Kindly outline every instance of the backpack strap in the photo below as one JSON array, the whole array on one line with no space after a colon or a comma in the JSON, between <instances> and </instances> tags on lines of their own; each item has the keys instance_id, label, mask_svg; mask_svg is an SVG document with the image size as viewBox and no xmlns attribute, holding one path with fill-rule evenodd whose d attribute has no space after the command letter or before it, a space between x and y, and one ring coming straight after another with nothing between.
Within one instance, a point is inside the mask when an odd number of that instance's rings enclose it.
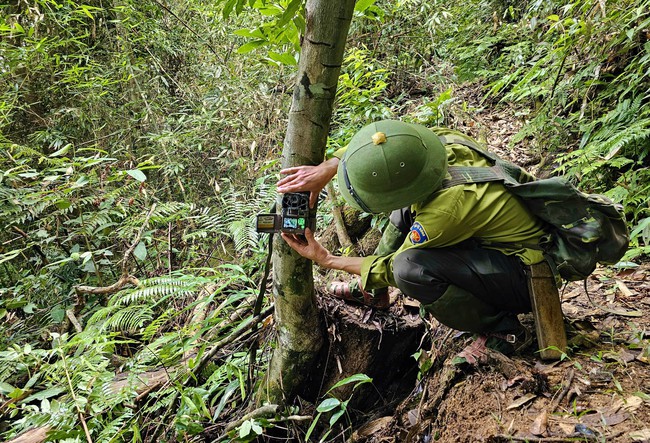
<instances>
[{"instance_id":1,"label":"backpack strap","mask_svg":"<svg viewBox=\"0 0 650 443\"><path fill-rule=\"evenodd\" d=\"M448 174L452 177L443 179L441 187L444 189L463 184L482 183L496 181L506 181L506 176L502 169L498 166L486 167L456 166L448 166Z\"/></svg>"},{"instance_id":2,"label":"backpack strap","mask_svg":"<svg viewBox=\"0 0 650 443\"><path fill-rule=\"evenodd\" d=\"M501 181L509 187L515 187L520 184L536 180L534 176L518 166L510 162L504 160L492 153L483 149L475 142L471 139L460 135L453 134L437 135L443 145L452 144L459 144L467 147L478 153L492 162L493 166L489 167L448 166L448 171L452 178L443 180L442 188L446 188L460 184L477 183L481 183L493 181Z\"/></svg>"},{"instance_id":3,"label":"backpack strap","mask_svg":"<svg viewBox=\"0 0 650 443\"><path fill-rule=\"evenodd\" d=\"M458 144L468 147L491 161L494 165L487 167L455 166L448 166L448 173L451 178L445 178L442 183L442 189L464 184L480 183L502 181L508 188L516 188L526 183L538 180L522 168L510 162L503 160L494 154L483 149L471 139L459 135L447 134L443 136L437 135L443 144ZM551 269L556 285L560 286L562 280L553 259L549 256L539 244L495 242L482 239L478 239L483 246L520 249L524 248L542 251L545 259Z\"/></svg>"},{"instance_id":4,"label":"backpack strap","mask_svg":"<svg viewBox=\"0 0 650 443\"><path fill-rule=\"evenodd\" d=\"M459 135L454 134L450 134L440 135L436 134L442 143L443 145L452 144L458 144L466 146L479 153L496 163L499 159L496 155L483 149L475 142L470 138Z\"/></svg>"}]
</instances>

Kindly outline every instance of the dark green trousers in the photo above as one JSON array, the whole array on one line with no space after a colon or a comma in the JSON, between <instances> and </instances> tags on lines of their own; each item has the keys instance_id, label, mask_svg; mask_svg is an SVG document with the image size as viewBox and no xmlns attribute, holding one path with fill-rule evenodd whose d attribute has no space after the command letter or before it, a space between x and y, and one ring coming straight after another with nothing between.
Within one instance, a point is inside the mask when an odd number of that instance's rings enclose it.
<instances>
[{"instance_id":1,"label":"dark green trousers","mask_svg":"<svg viewBox=\"0 0 650 443\"><path fill-rule=\"evenodd\" d=\"M398 288L406 295L419 301L424 311L429 312L442 323L459 330L474 332L501 332L513 329L519 324L516 314L530 311L531 307L523 263L515 256L508 256L496 250L484 248L476 240L469 240L459 244L443 248L413 248L402 252L395 256L393 262L393 272ZM408 211L401 210L393 212L388 226L376 251L380 255L396 251L409 233L412 220Z\"/></svg>"}]
</instances>

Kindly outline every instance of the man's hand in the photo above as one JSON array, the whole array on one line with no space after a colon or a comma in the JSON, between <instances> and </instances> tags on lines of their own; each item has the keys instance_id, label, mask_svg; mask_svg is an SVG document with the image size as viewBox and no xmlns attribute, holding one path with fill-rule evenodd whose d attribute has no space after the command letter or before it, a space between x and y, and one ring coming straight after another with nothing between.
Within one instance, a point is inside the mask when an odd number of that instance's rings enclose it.
<instances>
[{"instance_id":1,"label":"man's hand","mask_svg":"<svg viewBox=\"0 0 650 443\"><path fill-rule=\"evenodd\" d=\"M304 238L291 234L281 233L282 238L287 242L287 244L302 256L323 267L328 268L342 270L353 274L360 275L363 258L359 257L342 257L333 255L316 240L312 231L306 227Z\"/></svg>"},{"instance_id":2,"label":"man's hand","mask_svg":"<svg viewBox=\"0 0 650 443\"><path fill-rule=\"evenodd\" d=\"M339 158L333 158L322 163L316 166L302 166L287 168L280 171L280 173L287 176L277 182L277 189L279 193L298 192L310 191L310 207L313 208L317 202L320 192L335 175L338 167Z\"/></svg>"},{"instance_id":3,"label":"man's hand","mask_svg":"<svg viewBox=\"0 0 650 443\"><path fill-rule=\"evenodd\" d=\"M304 238L294 234L281 233L282 238L287 242L287 244L302 256L322 266L328 259L331 255L329 251L322 246L314 237L313 233L310 228L306 228Z\"/></svg>"}]
</instances>

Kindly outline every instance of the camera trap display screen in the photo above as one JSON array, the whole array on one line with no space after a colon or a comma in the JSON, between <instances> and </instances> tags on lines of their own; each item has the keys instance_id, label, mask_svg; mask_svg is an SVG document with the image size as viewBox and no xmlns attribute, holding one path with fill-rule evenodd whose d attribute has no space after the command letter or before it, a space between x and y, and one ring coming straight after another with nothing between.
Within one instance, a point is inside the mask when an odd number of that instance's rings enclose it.
<instances>
[{"instance_id":1,"label":"camera trap display screen","mask_svg":"<svg viewBox=\"0 0 650 443\"><path fill-rule=\"evenodd\" d=\"M284 218L283 221L283 228L290 229L295 229L300 228L304 230L306 226L306 219L301 217L299 218Z\"/></svg>"}]
</instances>

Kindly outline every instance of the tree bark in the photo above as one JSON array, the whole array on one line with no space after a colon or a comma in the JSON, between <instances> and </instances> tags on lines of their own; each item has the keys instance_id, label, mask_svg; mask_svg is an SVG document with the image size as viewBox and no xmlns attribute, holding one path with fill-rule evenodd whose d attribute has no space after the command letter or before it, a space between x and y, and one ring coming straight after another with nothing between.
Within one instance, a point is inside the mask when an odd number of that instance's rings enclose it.
<instances>
[{"instance_id":1,"label":"tree bark","mask_svg":"<svg viewBox=\"0 0 650 443\"><path fill-rule=\"evenodd\" d=\"M302 165L317 165L323 160L340 70L347 36L354 9L355 0L308 0L306 6L306 26L284 144L282 159L282 168ZM259 400L277 404L289 402L300 393L310 373L325 339L325 333L321 326L315 299L311 262L299 256L277 235L274 242L273 270L277 333L277 346L272 357L265 382Z\"/></svg>"}]
</instances>

